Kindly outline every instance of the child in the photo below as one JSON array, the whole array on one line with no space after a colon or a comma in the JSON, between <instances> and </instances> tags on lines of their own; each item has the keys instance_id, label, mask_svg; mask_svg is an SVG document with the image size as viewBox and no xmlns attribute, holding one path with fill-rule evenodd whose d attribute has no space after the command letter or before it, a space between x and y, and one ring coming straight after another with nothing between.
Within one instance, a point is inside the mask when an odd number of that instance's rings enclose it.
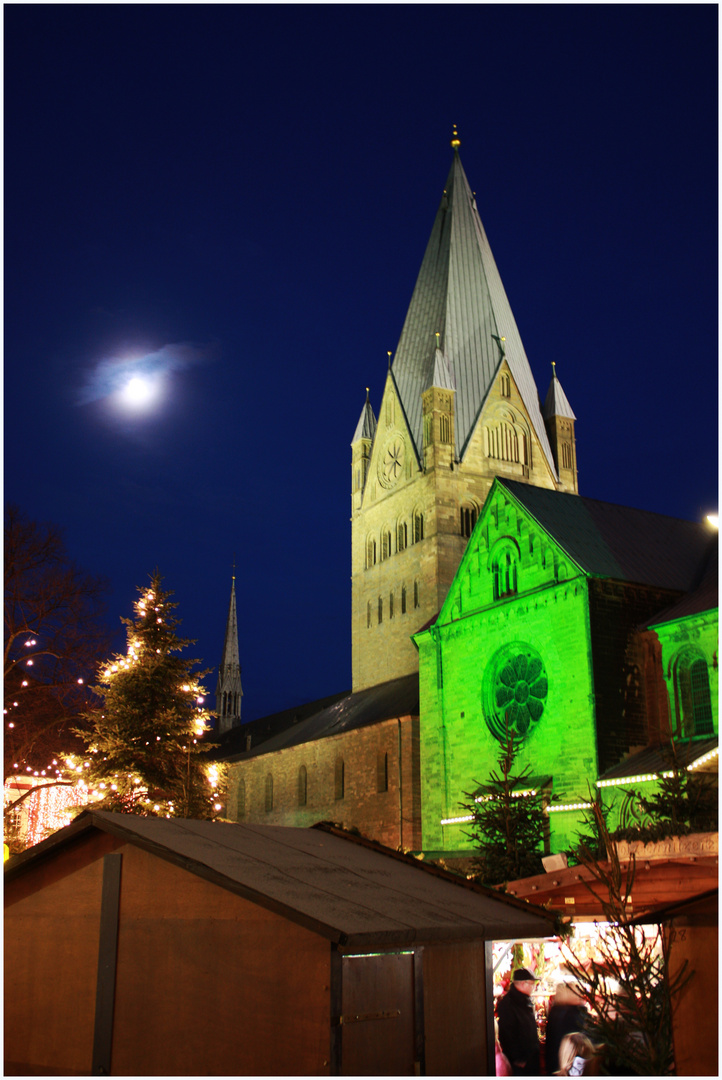
<instances>
[{"instance_id":1,"label":"child","mask_svg":"<svg viewBox=\"0 0 722 1080\"><path fill-rule=\"evenodd\" d=\"M564 1036L559 1049L559 1068L554 1075L571 1076L576 1076L597 1074L597 1061L594 1047L589 1039L581 1033L574 1032Z\"/></svg>"}]
</instances>

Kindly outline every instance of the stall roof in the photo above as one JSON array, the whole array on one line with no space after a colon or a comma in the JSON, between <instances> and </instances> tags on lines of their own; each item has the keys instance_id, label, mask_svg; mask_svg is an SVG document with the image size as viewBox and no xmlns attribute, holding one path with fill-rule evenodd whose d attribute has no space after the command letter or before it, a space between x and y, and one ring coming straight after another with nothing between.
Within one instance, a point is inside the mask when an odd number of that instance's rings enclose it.
<instances>
[{"instance_id":1,"label":"stall roof","mask_svg":"<svg viewBox=\"0 0 722 1080\"><path fill-rule=\"evenodd\" d=\"M280 914L345 947L350 948L430 942L439 940L500 939L553 936L556 931L556 915L405 855L333 827L298 828L145 817L100 811L86 811L66 828L6 863L6 883L46 860L61 857L64 850L95 829L110 834Z\"/></svg>"}]
</instances>

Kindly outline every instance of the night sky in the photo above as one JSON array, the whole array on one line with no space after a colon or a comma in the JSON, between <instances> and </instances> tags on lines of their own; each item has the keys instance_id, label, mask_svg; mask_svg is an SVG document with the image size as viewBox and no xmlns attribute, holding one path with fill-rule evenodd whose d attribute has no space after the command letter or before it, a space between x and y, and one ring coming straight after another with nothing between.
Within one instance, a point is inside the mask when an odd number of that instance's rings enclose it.
<instances>
[{"instance_id":1,"label":"night sky","mask_svg":"<svg viewBox=\"0 0 722 1080\"><path fill-rule=\"evenodd\" d=\"M235 557L245 720L350 688L350 444L369 387L377 413L390 351L395 349L451 160L451 125L458 124L462 157L543 401L553 362L575 414L581 494L695 520L717 507L717 5L514 5L345 5L11 5L5 7L5 496L31 517L61 525L71 557L109 580L108 619L119 628L155 566L179 603L178 613L215 689ZM157 380L156 403L130 409L117 399L123 381L143 373Z\"/></svg>"}]
</instances>

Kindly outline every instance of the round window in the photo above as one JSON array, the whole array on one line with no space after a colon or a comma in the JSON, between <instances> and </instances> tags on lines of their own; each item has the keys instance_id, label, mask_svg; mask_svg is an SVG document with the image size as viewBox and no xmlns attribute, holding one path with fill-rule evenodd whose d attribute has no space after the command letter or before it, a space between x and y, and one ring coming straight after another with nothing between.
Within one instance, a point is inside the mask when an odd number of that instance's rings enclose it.
<instances>
[{"instance_id":1,"label":"round window","mask_svg":"<svg viewBox=\"0 0 722 1080\"><path fill-rule=\"evenodd\" d=\"M508 729L516 747L523 742L543 715L548 693L548 681L544 664L537 650L524 643L518 642L505 646L497 652L487 666L482 681L482 704L485 721L491 733L500 743L505 743Z\"/></svg>"}]
</instances>

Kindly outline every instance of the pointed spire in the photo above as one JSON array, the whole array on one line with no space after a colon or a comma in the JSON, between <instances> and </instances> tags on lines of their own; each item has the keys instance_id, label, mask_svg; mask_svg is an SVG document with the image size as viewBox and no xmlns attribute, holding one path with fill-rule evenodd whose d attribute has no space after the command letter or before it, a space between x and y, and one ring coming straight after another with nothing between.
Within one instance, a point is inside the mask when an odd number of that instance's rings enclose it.
<instances>
[{"instance_id":1,"label":"pointed spire","mask_svg":"<svg viewBox=\"0 0 722 1080\"><path fill-rule=\"evenodd\" d=\"M241 723L241 699L243 695L241 680L241 672L239 652L235 584L235 557L234 555L231 593L225 635L222 660L219 669L216 691L217 730L220 734Z\"/></svg>"},{"instance_id":2,"label":"pointed spire","mask_svg":"<svg viewBox=\"0 0 722 1080\"><path fill-rule=\"evenodd\" d=\"M576 419L565 393L557 377L555 362L552 360L552 377L545 400L542 412L545 420L557 416L575 420Z\"/></svg>"},{"instance_id":3,"label":"pointed spire","mask_svg":"<svg viewBox=\"0 0 722 1080\"><path fill-rule=\"evenodd\" d=\"M376 420L369 399L369 388L366 388L366 401L361 413L351 445L361 439L373 440L374 435L376 428Z\"/></svg>"},{"instance_id":4,"label":"pointed spire","mask_svg":"<svg viewBox=\"0 0 722 1080\"><path fill-rule=\"evenodd\" d=\"M421 395L433 378L436 359L435 332L440 332L446 364L453 370L456 388L456 452L461 460L503 358L507 361L551 471L556 477L556 467L541 413L538 392L524 348L460 159L458 146L454 146L453 160L407 314L393 363L393 373L418 453L423 444L423 423ZM452 143L459 141L456 131Z\"/></svg>"}]
</instances>

